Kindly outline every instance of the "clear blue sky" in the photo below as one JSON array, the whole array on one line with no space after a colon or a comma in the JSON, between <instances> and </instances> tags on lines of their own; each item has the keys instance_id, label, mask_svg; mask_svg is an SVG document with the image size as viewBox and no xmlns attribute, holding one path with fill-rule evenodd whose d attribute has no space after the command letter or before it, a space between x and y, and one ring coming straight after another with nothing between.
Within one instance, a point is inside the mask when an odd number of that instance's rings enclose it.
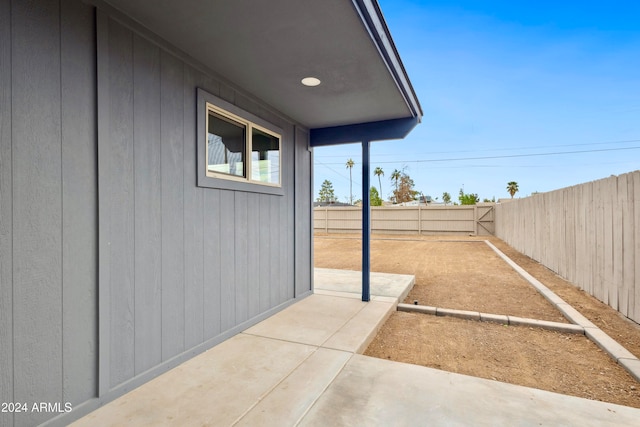
<instances>
[{"instance_id":1,"label":"clear blue sky","mask_svg":"<svg viewBox=\"0 0 640 427\"><path fill-rule=\"evenodd\" d=\"M640 1L461 1L379 0L392 35L424 111L423 122L404 140L372 143L371 168L383 167L382 190L386 200L392 187L389 177L394 169L404 169L414 179L417 190L440 200L446 190L455 201L460 188L484 198L506 198L506 182L517 181L521 190L515 197L525 197L534 192L545 192L640 169ZM353 172L354 200L361 197L361 145L350 144L315 149L315 199L324 178L330 180L340 201L347 201L349 196L349 172L344 165L349 157L356 162ZM378 186L378 177L372 177L372 185Z\"/></svg>"}]
</instances>

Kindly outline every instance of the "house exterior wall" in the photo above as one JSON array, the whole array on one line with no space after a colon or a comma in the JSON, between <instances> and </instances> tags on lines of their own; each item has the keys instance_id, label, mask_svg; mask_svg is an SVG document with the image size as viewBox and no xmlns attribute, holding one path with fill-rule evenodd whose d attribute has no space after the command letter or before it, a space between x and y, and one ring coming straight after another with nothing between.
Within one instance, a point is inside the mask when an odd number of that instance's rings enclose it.
<instances>
[{"instance_id":1,"label":"house exterior wall","mask_svg":"<svg viewBox=\"0 0 640 427\"><path fill-rule=\"evenodd\" d=\"M97 376L96 262L97 256L97 185L95 131L95 47L94 15L92 9L78 2L45 2L0 0L0 371L0 401L29 403L28 414L0 413L0 426L40 424L58 414L33 412L30 404L38 402L70 402L76 406L95 395Z\"/></svg>"},{"instance_id":2,"label":"house exterior wall","mask_svg":"<svg viewBox=\"0 0 640 427\"><path fill-rule=\"evenodd\" d=\"M0 343L0 401L70 403L74 409L69 413L0 413L0 426L65 424L227 338L311 292L311 153L308 147L308 131L225 81L125 19L78 1L46 0L20 1L0 0ZM283 129L282 195L198 187L196 157L196 92L198 87Z\"/></svg>"}]
</instances>

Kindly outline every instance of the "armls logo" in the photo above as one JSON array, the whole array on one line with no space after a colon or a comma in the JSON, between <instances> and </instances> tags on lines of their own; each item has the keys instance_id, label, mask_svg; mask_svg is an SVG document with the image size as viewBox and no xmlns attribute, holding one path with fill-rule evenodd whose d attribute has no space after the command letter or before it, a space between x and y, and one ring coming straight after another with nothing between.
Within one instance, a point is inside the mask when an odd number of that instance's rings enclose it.
<instances>
[{"instance_id":1,"label":"armls logo","mask_svg":"<svg viewBox=\"0 0 640 427\"><path fill-rule=\"evenodd\" d=\"M53 403L51 402L34 402L31 409L31 412L50 413L66 413L72 411L72 404L69 402L64 403L58 402Z\"/></svg>"},{"instance_id":2,"label":"armls logo","mask_svg":"<svg viewBox=\"0 0 640 427\"><path fill-rule=\"evenodd\" d=\"M20 413L24 412L53 413L64 413L71 412L73 408L71 402L60 403L62 402L35 402L30 405L25 402L2 402L0 412L5 413Z\"/></svg>"}]
</instances>

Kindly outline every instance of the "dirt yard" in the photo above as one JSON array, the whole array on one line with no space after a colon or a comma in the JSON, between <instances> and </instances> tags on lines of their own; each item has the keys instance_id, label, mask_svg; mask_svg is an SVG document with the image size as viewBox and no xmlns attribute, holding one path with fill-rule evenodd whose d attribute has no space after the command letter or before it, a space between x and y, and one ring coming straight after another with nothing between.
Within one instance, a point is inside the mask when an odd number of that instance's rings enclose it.
<instances>
[{"instance_id":1,"label":"dirt yard","mask_svg":"<svg viewBox=\"0 0 640 427\"><path fill-rule=\"evenodd\" d=\"M394 312L366 351L366 355L409 363L587 398L640 408L640 384L593 343L583 335L560 333L537 328L513 326L413 313ZM404 302L438 307L468 310L562 322L568 322L561 314L491 250L482 240L486 239L634 354L640 357L640 326L558 276L543 266L518 252L497 238L475 237L392 236L378 235L372 238L371 271L416 275L416 285ZM360 270L361 256L360 236L332 235L315 235L315 267Z\"/></svg>"}]
</instances>

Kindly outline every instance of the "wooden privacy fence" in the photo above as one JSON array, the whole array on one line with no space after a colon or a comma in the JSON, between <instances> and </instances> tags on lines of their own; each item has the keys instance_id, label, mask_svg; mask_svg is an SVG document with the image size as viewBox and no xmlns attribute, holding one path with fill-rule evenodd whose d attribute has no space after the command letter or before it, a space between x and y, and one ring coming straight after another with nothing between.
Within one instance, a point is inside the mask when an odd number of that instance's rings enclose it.
<instances>
[{"instance_id":1,"label":"wooden privacy fence","mask_svg":"<svg viewBox=\"0 0 640 427\"><path fill-rule=\"evenodd\" d=\"M496 235L521 252L531 257L636 322L640 322L640 170L629 173L508 202L496 205L495 222Z\"/></svg>"},{"instance_id":2,"label":"wooden privacy fence","mask_svg":"<svg viewBox=\"0 0 640 427\"><path fill-rule=\"evenodd\" d=\"M493 217L493 204L480 204L473 206L417 206L395 207L372 207L371 214L371 227L372 233L414 234L433 235L443 234L474 235L492 235L494 230ZM314 231L330 233L356 233L361 231L362 212L360 207L315 207L314 212Z\"/></svg>"}]
</instances>

